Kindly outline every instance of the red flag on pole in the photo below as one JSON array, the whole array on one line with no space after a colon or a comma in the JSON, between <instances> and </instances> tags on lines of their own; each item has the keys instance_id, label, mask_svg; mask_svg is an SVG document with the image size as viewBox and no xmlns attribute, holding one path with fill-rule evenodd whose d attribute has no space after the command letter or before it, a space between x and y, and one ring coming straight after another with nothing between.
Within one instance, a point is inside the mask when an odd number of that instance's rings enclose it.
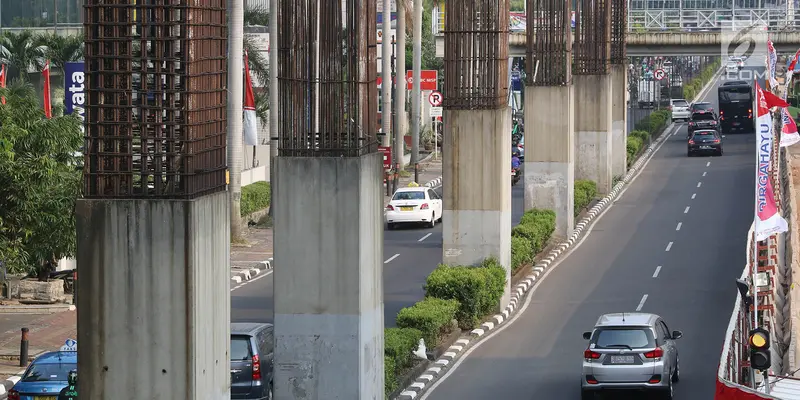
<instances>
[{"instance_id":1,"label":"red flag on pole","mask_svg":"<svg viewBox=\"0 0 800 400\"><path fill-rule=\"evenodd\" d=\"M6 69L6 65L2 65L1 67L0 65L0 87L5 88L6 86L6 78L7 74ZM1 104L6 104L6 101L5 97L1 97L0 100Z\"/></svg>"},{"instance_id":2,"label":"red flag on pole","mask_svg":"<svg viewBox=\"0 0 800 400\"><path fill-rule=\"evenodd\" d=\"M50 92L51 88L50 81L50 63L48 59L42 71L42 75L44 80L44 110L46 118L50 119L52 116L51 97Z\"/></svg>"},{"instance_id":3,"label":"red flag on pole","mask_svg":"<svg viewBox=\"0 0 800 400\"><path fill-rule=\"evenodd\" d=\"M244 112L243 121L243 131L244 141L246 145L254 146L258 145L257 132L257 118L255 108L255 102L248 60L248 55L246 50L244 56L245 82L245 99L243 108Z\"/></svg>"}]
</instances>

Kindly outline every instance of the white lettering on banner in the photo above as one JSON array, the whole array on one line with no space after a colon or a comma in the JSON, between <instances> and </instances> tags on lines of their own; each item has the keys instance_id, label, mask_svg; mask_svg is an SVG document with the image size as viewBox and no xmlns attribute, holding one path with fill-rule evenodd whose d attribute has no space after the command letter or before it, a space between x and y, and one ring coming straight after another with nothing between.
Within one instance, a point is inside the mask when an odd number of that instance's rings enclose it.
<instances>
[{"instance_id":1,"label":"white lettering on banner","mask_svg":"<svg viewBox=\"0 0 800 400\"><path fill-rule=\"evenodd\" d=\"M74 72L71 76L71 83L68 89L72 97L73 113L77 114L82 122L85 118L85 76L84 72ZM81 125L81 129L83 129L83 125Z\"/></svg>"},{"instance_id":2,"label":"white lettering on banner","mask_svg":"<svg viewBox=\"0 0 800 400\"><path fill-rule=\"evenodd\" d=\"M759 212L763 212L767 202L766 196L766 192L769 175L769 166L771 154L771 149L770 145L771 137L770 126L766 124L761 124L759 128L760 137L759 154L758 179L758 208Z\"/></svg>"}]
</instances>

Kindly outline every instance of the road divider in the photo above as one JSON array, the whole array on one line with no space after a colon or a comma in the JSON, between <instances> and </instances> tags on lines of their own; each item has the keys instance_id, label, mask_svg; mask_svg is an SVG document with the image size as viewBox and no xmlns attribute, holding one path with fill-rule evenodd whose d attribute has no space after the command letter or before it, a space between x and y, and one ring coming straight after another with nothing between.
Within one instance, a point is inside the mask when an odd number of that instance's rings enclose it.
<instances>
[{"instance_id":1,"label":"road divider","mask_svg":"<svg viewBox=\"0 0 800 400\"><path fill-rule=\"evenodd\" d=\"M249 267L242 270L232 275L231 280L236 283L239 283L253 279L262 274L273 269L273 258L270 258L267 260L255 263Z\"/></svg>"}]
</instances>

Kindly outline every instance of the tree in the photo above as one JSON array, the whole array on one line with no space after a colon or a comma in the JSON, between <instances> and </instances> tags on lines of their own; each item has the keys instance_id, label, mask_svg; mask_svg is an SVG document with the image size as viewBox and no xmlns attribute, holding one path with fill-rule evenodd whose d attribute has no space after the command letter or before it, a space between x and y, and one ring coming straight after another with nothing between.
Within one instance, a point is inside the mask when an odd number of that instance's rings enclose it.
<instances>
[{"instance_id":1,"label":"tree","mask_svg":"<svg viewBox=\"0 0 800 400\"><path fill-rule=\"evenodd\" d=\"M421 45L422 53L421 68L424 70L441 70L443 67L443 60L436 57L435 38L432 31L432 21L431 8L426 7L423 11L422 16L422 41ZM406 42L406 71L412 71L413 67L413 41L409 39ZM413 23L408 23L413 20L413 13L407 12L406 22L407 34L410 38L413 27Z\"/></svg>"},{"instance_id":2,"label":"tree","mask_svg":"<svg viewBox=\"0 0 800 400\"><path fill-rule=\"evenodd\" d=\"M41 38L30 31L25 30L21 32L17 33L7 31L0 35L0 64L5 64L10 66L19 72L19 76L26 79L28 73L31 69L40 71L43 67L47 48Z\"/></svg>"},{"instance_id":3,"label":"tree","mask_svg":"<svg viewBox=\"0 0 800 400\"><path fill-rule=\"evenodd\" d=\"M84 37L80 35L73 35L65 36L54 34L40 36L40 41L44 47L43 52L45 57L50 60L53 67L63 72L65 63L79 61L83 60L84 42Z\"/></svg>"},{"instance_id":4,"label":"tree","mask_svg":"<svg viewBox=\"0 0 800 400\"><path fill-rule=\"evenodd\" d=\"M13 80L8 88L0 88L0 96L5 96L8 102L4 105L0 104L0 260L13 272L40 272L40 278L45 276L46 266L54 264L61 258L74 256L76 247L74 206L82 187L81 157L78 152L83 143L82 122L75 115L55 116L51 119L46 119L33 87L21 80Z\"/></svg>"}]
</instances>

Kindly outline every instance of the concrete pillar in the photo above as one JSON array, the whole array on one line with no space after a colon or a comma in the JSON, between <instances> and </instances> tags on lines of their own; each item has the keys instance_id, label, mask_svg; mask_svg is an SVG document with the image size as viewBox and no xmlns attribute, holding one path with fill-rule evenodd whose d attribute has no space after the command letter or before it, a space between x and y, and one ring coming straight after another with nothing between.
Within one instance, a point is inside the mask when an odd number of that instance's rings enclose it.
<instances>
[{"instance_id":1,"label":"concrete pillar","mask_svg":"<svg viewBox=\"0 0 800 400\"><path fill-rule=\"evenodd\" d=\"M628 86L627 75L627 66L623 64L612 64L611 69L612 101L612 149L611 153L612 161L612 177L623 177L627 171L627 106L626 102Z\"/></svg>"},{"instance_id":2,"label":"concrete pillar","mask_svg":"<svg viewBox=\"0 0 800 400\"><path fill-rule=\"evenodd\" d=\"M384 395L383 355L384 351L383 288L382 153L373 153L360 157L279 157L276 162L276 177L280 190L275 193L281 206L275 216L275 260L281 267L274 270L275 350L274 373L274 394L276 399L306 399L310 400L337 399L382 399Z\"/></svg>"},{"instance_id":3,"label":"concrete pillar","mask_svg":"<svg viewBox=\"0 0 800 400\"><path fill-rule=\"evenodd\" d=\"M509 107L495 110L444 110L444 118L443 201L443 263L451 265L476 265L490 257L496 258L506 269L506 290L499 307L504 308L508 303L510 296L510 242L511 220L511 112Z\"/></svg>"},{"instance_id":4,"label":"concrete pillar","mask_svg":"<svg viewBox=\"0 0 800 400\"><path fill-rule=\"evenodd\" d=\"M567 238L572 233L574 226L574 177L575 161L574 100L574 88L571 84L562 86L552 86L528 87L525 93L525 107L526 125L525 136L526 150L524 168L524 210L536 208L555 210L556 214L556 227L554 235Z\"/></svg>"},{"instance_id":5,"label":"concrete pillar","mask_svg":"<svg viewBox=\"0 0 800 400\"><path fill-rule=\"evenodd\" d=\"M575 142L576 146L575 163L575 180L588 179L597 183L598 194L602 196L606 195L610 192L613 180L612 171L612 95L611 76L607 74L597 74L593 75L574 75L575 97Z\"/></svg>"},{"instance_id":6,"label":"concrete pillar","mask_svg":"<svg viewBox=\"0 0 800 400\"><path fill-rule=\"evenodd\" d=\"M78 200L76 210L78 268L80 272L78 303L78 367L81 377L81 398L101 400L122 400L145 399L164 400L185 399L189 400L230 399L230 265L228 193L220 192L191 200Z\"/></svg>"}]
</instances>

